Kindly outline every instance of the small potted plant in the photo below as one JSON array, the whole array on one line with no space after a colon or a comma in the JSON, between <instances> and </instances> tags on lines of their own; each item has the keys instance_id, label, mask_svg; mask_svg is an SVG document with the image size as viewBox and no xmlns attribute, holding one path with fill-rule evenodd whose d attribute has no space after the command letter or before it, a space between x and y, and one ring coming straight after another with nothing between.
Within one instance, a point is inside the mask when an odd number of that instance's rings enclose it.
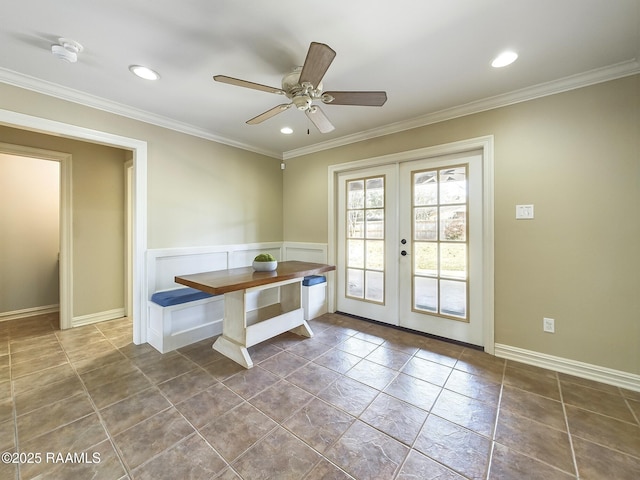
<instances>
[{"instance_id":1,"label":"small potted plant","mask_svg":"<svg viewBox=\"0 0 640 480\"><path fill-rule=\"evenodd\" d=\"M277 262L274 256L268 253L264 253L258 255L254 258L252 266L255 271L274 271L277 267Z\"/></svg>"}]
</instances>

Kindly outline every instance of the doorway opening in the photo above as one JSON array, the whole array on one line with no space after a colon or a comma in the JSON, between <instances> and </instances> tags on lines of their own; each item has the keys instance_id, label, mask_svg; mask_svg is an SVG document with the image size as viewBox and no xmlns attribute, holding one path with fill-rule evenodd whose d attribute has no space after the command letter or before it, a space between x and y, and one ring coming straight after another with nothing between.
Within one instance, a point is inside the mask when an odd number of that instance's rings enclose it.
<instances>
[{"instance_id":1,"label":"doorway opening","mask_svg":"<svg viewBox=\"0 0 640 480\"><path fill-rule=\"evenodd\" d=\"M21 252L28 267L16 270L19 279L7 272L4 279L13 282L6 287L17 288L12 297L19 297L18 303L3 304L4 320L41 314L59 310L61 327L71 323L71 297L72 279L70 274L72 267L70 251L71 205L69 193L71 165L71 155L64 153L15 145L0 143L0 154L4 155L6 168L12 165L18 178L26 174L34 183L39 177L38 186L32 184L31 187L50 191L35 191L22 197L20 203L24 207L25 200L32 206L22 210L21 215L28 216L30 208L38 209L32 215L44 214L46 218L39 218L38 232L34 232L33 218L13 218L7 222L14 222L14 234L22 235L18 230L24 228L28 229L19 242ZM18 267L20 252L3 250L3 254L10 255L16 262L6 264L8 268ZM41 276L44 269L47 279L42 283ZM9 202L10 208L14 209L15 202ZM31 293L35 290L38 295L35 299ZM20 297L29 295L29 299ZM30 192L28 187L24 192ZM29 247L29 242L35 243Z\"/></svg>"},{"instance_id":2,"label":"doorway opening","mask_svg":"<svg viewBox=\"0 0 640 480\"><path fill-rule=\"evenodd\" d=\"M130 314L133 318L133 341L137 344L145 343L147 339L146 324L146 274L144 260L147 241L146 235L147 211L147 190L146 186L147 174L147 143L143 141L64 123L0 109L0 125L53 135L61 137L120 148L131 151L133 164L132 208L133 225L132 240L132 306ZM61 262L61 288L63 283L69 284L72 280L71 269L62 267L65 262ZM70 311L64 314L62 310L71 308L68 299L61 298L61 317L71 318ZM61 243L61 253L65 248L70 249L70 236ZM70 186L70 169L60 173ZM64 189L70 196L70 188ZM62 207L62 215L66 213ZM69 324L62 328L69 328Z\"/></svg>"}]
</instances>

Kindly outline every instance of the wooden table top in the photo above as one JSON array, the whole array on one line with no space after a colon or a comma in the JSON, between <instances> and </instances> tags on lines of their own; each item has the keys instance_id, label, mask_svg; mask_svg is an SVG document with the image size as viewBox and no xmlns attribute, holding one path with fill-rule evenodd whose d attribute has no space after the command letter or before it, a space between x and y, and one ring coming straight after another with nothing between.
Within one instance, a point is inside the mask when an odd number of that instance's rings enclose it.
<instances>
[{"instance_id":1,"label":"wooden table top","mask_svg":"<svg viewBox=\"0 0 640 480\"><path fill-rule=\"evenodd\" d=\"M335 266L309 262L291 261L278 262L277 270L269 272L256 272L251 266L231 269L176 276L175 282L184 285L215 295L222 294L230 292L302 277L319 274L335 270Z\"/></svg>"}]
</instances>

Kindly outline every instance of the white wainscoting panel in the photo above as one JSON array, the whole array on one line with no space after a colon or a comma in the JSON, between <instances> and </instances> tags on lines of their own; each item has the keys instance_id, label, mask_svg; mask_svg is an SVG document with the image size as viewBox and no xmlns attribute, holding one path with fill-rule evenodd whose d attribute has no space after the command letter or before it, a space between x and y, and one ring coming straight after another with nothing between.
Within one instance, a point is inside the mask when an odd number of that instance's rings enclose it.
<instances>
[{"instance_id":1,"label":"white wainscoting panel","mask_svg":"<svg viewBox=\"0 0 640 480\"><path fill-rule=\"evenodd\" d=\"M283 260L293 260L327 264L327 244L321 243L286 242L283 242Z\"/></svg>"}]
</instances>

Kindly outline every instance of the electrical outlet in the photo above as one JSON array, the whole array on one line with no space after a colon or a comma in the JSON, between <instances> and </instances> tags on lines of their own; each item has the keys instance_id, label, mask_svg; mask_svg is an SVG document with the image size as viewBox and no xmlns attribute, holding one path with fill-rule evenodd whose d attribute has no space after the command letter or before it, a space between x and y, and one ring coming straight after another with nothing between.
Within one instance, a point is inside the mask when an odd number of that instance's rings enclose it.
<instances>
[{"instance_id":1,"label":"electrical outlet","mask_svg":"<svg viewBox=\"0 0 640 480\"><path fill-rule=\"evenodd\" d=\"M546 332L551 333L555 333L555 320L551 318L543 318L543 331Z\"/></svg>"}]
</instances>

